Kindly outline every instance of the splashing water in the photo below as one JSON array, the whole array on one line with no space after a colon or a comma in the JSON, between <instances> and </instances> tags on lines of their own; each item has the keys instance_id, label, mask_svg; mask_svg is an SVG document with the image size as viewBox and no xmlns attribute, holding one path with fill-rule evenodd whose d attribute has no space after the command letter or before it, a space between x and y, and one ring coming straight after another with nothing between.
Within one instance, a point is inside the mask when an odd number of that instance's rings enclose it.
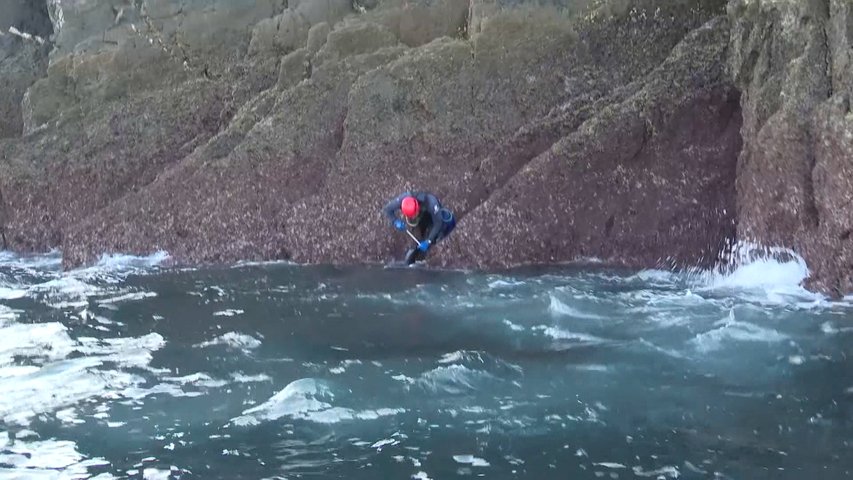
<instances>
[{"instance_id":1,"label":"splashing water","mask_svg":"<svg viewBox=\"0 0 853 480\"><path fill-rule=\"evenodd\" d=\"M501 274L318 267L249 263L227 269L164 269L168 255L106 257L94 267L62 273L58 254L28 257L0 253L0 478L450 478L483 476L487 478L837 478L849 476L853 371L848 344L853 337L853 307L849 299L835 302L801 288L809 269L789 251L740 245L720 269L701 273L558 268L516 270Z\"/></svg>"}]
</instances>

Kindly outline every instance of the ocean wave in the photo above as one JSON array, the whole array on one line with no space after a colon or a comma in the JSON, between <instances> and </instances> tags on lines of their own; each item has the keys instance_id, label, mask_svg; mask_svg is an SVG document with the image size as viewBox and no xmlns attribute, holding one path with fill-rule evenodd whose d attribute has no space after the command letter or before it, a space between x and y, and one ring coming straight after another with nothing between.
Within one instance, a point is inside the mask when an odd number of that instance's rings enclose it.
<instances>
[{"instance_id":1,"label":"ocean wave","mask_svg":"<svg viewBox=\"0 0 853 480\"><path fill-rule=\"evenodd\" d=\"M198 373L178 377L165 377L162 379L166 382L182 385L187 385L206 388L217 388L222 387L228 384L228 381L215 379L204 373Z\"/></svg>"},{"instance_id":2,"label":"ocean wave","mask_svg":"<svg viewBox=\"0 0 853 480\"><path fill-rule=\"evenodd\" d=\"M361 420L373 420L386 416L390 416L406 412L402 408L386 408L358 410L333 406L334 396L329 385L324 382L311 378L302 378L294 381L261 405L243 411L241 416L231 419L230 423L236 426L254 426L266 421L273 421L285 417L324 424L332 424L344 421Z\"/></svg>"},{"instance_id":3,"label":"ocean wave","mask_svg":"<svg viewBox=\"0 0 853 480\"><path fill-rule=\"evenodd\" d=\"M414 381L416 385L430 392L456 395L472 391L476 391L483 382L496 380L497 378L489 372L470 368L463 365L455 364L437 367L424 373Z\"/></svg>"},{"instance_id":4,"label":"ocean wave","mask_svg":"<svg viewBox=\"0 0 853 480\"><path fill-rule=\"evenodd\" d=\"M556 340L569 340L580 345L596 345L606 343L608 340L588 334L570 331L556 326L538 325L533 327L533 330L540 331L546 336Z\"/></svg>"},{"instance_id":5,"label":"ocean wave","mask_svg":"<svg viewBox=\"0 0 853 480\"><path fill-rule=\"evenodd\" d=\"M693 281L696 291L705 293L712 292L733 292L740 297L761 303L772 304L789 304L800 303L804 300L817 301L825 299L823 295L806 290L803 286L804 281L810 277L810 271L804 259L791 249L779 247L766 246L751 242L740 242L734 245L715 268L692 275Z\"/></svg>"},{"instance_id":6,"label":"ocean wave","mask_svg":"<svg viewBox=\"0 0 853 480\"><path fill-rule=\"evenodd\" d=\"M489 467L490 463L484 459L468 454L464 455L454 455L453 460L458 463L463 464L469 465L473 467Z\"/></svg>"},{"instance_id":7,"label":"ocean wave","mask_svg":"<svg viewBox=\"0 0 853 480\"><path fill-rule=\"evenodd\" d=\"M171 259L171 255L165 251L158 251L145 256L118 253L110 254L104 254L100 257L95 266L81 269L83 271L93 269L101 269L109 271L117 271L141 268L145 269L153 267L161 266Z\"/></svg>"},{"instance_id":8,"label":"ocean wave","mask_svg":"<svg viewBox=\"0 0 853 480\"><path fill-rule=\"evenodd\" d=\"M698 351L705 353L720 350L726 344L733 342L753 342L776 343L789 338L774 329L765 328L754 324L737 320L733 308L727 317L714 323L715 329L696 335L692 341Z\"/></svg>"},{"instance_id":9,"label":"ocean wave","mask_svg":"<svg viewBox=\"0 0 853 480\"><path fill-rule=\"evenodd\" d=\"M59 412L88 399L113 395L125 396L145 381L142 377L122 370L111 370L103 367L107 362L122 368L146 368L152 358L152 352L162 347L166 343L158 333L136 338L121 338L102 340L82 338L77 341L71 340L64 326L57 324L37 324L33 325L15 325L0 333L0 338L9 338L15 347L0 347L3 353L0 359L0 377L3 381L3 394L0 398L0 419L9 424L27 425L38 415L53 413L72 419L75 414L71 411ZM12 359L24 359L33 365L11 365ZM81 357L69 358L73 352L83 353Z\"/></svg>"},{"instance_id":10,"label":"ocean wave","mask_svg":"<svg viewBox=\"0 0 853 480\"><path fill-rule=\"evenodd\" d=\"M261 346L262 342L252 336L235 332L229 332L211 340L195 345L195 347L200 348L212 346L223 345L230 348L237 349L243 349L248 350L255 349Z\"/></svg>"},{"instance_id":11,"label":"ocean wave","mask_svg":"<svg viewBox=\"0 0 853 480\"><path fill-rule=\"evenodd\" d=\"M606 320L607 317L583 311L569 305L558 298L554 294L549 294L549 303L548 310L552 315L557 317L564 316L581 319L592 320Z\"/></svg>"},{"instance_id":12,"label":"ocean wave","mask_svg":"<svg viewBox=\"0 0 853 480\"><path fill-rule=\"evenodd\" d=\"M58 440L49 440L23 441L17 436L13 442L7 432L0 432L0 462L3 466L2 472L12 478L91 478L90 469L97 467L110 466L109 462L102 458L85 458L77 449L75 442ZM98 480L112 478L110 474L97 476Z\"/></svg>"}]
</instances>

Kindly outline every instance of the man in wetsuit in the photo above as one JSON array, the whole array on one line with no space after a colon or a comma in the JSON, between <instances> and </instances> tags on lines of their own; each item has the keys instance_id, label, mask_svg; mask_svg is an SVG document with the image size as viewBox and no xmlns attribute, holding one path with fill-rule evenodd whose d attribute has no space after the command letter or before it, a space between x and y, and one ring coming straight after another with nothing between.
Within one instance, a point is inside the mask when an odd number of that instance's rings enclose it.
<instances>
[{"instance_id":1,"label":"man in wetsuit","mask_svg":"<svg viewBox=\"0 0 853 480\"><path fill-rule=\"evenodd\" d=\"M420 239L417 247L410 249L407 253L405 263L410 264L425 257L427 250L451 233L455 225L455 217L449 210L443 207L436 196L427 192L405 192L389 202L382 210L398 231L407 231L407 227L411 227ZM398 210L403 218L396 217Z\"/></svg>"}]
</instances>

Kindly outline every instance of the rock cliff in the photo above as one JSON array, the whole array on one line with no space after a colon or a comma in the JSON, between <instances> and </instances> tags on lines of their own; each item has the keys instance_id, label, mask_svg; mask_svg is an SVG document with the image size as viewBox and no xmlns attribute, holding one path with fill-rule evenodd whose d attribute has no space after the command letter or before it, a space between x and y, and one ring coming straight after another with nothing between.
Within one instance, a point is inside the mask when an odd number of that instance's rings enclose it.
<instances>
[{"instance_id":1,"label":"rock cliff","mask_svg":"<svg viewBox=\"0 0 853 480\"><path fill-rule=\"evenodd\" d=\"M813 274L810 281L815 288L837 294L853 292L853 114L849 111L853 89L853 4L843 0L799 0L764 2L738 0L730 2L727 13L732 19L730 70L739 89L743 92L744 148L740 156L737 183L738 217L738 237L766 244L792 247L805 257Z\"/></svg>"},{"instance_id":2,"label":"rock cliff","mask_svg":"<svg viewBox=\"0 0 853 480\"><path fill-rule=\"evenodd\" d=\"M181 263L226 262L243 259L290 259L300 262L382 262L399 253L408 239L391 231L377 212L381 205L406 187L434 190L460 217L459 227L431 258L433 265L489 268L591 257L634 267L709 267L737 239L795 248L813 268L813 287L837 294L853 290L853 175L853 124L849 110L852 7L842 0L634 0L525 2L521 0L281 0L250 1L136 0L13 2L0 30L1 139L0 188L6 246L20 251L62 248L67 267L89 262L104 252L167 250Z\"/></svg>"}]
</instances>

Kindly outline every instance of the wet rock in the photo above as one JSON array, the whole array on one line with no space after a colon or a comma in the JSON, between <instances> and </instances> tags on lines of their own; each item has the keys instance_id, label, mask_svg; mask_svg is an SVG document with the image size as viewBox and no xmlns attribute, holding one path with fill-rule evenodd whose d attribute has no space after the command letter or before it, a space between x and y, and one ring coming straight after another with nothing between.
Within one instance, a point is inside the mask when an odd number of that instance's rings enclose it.
<instances>
[{"instance_id":1,"label":"wet rock","mask_svg":"<svg viewBox=\"0 0 853 480\"><path fill-rule=\"evenodd\" d=\"M311 55L315 54L325 45L328 36L331 31L331 26L326 22L321 22L311 28L308 33L307 48Z\"/></svg>"},{"instance_id":2,"label":"wet rock","mask_svg":"<svg viewBox=\"0 0 853 480\"><path fill-rule=\"evenodd\" d=\"M258 2L245 0L208 2L147 0L136 2L121 0L93 0L49 1L49 10L55 32L48 75L36 84L26 103L26 133L57 118L65 111L76 109L88 110L90 105L131 97L139 92L171 86L200 77L221 77L240 63L251 37L246 32L260 20L280 13L284 7L284 0L266 0Z\"/></svg>"},{"instance_id":3,"label":"wet rock","mask_svg":"<svg viewBox=\"0 0 853 480\"><path fill-rule=\"evenodd\" d=\"M538 221L505 224L495 220L503 205L474 221L465 216L489 199L489 194L514 178L521 167L578 127L582 120L640 87L635 85L665 60L671 50L682 38L671 22L687 22L686 18L647 18L644 27L627 18L608 19L577 25L549 12L504 13L491 19L470 42L443 40L415 49L390 65L362 76L351 91L337 168L330 173L324 190L295 204L286 226L293 259L305 262L383 260L403 250L410 240L395 233L377 212L386 200L404 189L429 187L461 215L460 229L434 259L441 264L502 266L512 263L551 261L551 252L528 241L531 236L539 239L566 238L569 227L565 222L545 226ZM709 47L715 54L701 55L698 65L714 74L689 73L695 65L684 60L705 52L697 48L683 55L678 77L666 79L669 83L683 82L708 94L707 108L718 113L698 149L720 150L716 157L708 153L699 166L709 171L723 167L702 189L685 191L668 218L672 223L701 211L705 215L673 236L682 241L692 234L709 233L713 241L685 243L678 260L698 260L704 256L712 257L733 232L733 207L723 212L720 205L733 206L734 188L708 193L725 178L733 181L737 150L738 112L737 94L722 77L724 41ZM631 230L637 223L625 228L624 241L612 250L632 252L617 260L654 264L674 250L671 245L632 242ZM492 255L488 250L489 240L503 236L512 255ZM559 189L594 193L583 186L589 177L575 176ZM373 217L353 216L349 210L327 209L326 205L358 205L362 211L374 211ZM519 197L536 197L542 189L532 184L518 192ZM598 135L620 133L625 127L615 120ZM716 27L707 42L728 38L725 26ZM660 169L677 178L681 167L673 160ZM648 98L645 108L656 109L658 100L677 102L660 95ZM693 206L706 199L712 204L707 210L686 207L682 200ZM691 187L678 180L662 198L672 192ZM573 257L582 246L578 241L561 259ZM675 147L666 147L673 159L685 158ZM692 107L686 99L683 111L703 111L703 105ZM697 28L703 23L702 14L688 20ZM669 90L672 84L659 81L657 90ZM639 171L625 172L627 183ZM697 129L688 129L683 138L696 133ZM506 139L520 137L512 146ZM711 223L707 228L698 224L703 220ZM657 163L649 158L644 165Z\"/></svg>"},{"instance_id":4,"label":"wet rock","mask_svg":"<svg viewBox=\"0 0 853 480\"><path fill-rule=\"evenodd\" d=\"M8 34L0 36L0 138L20 136L24 130L24 114L22 108L22 102L28 88L46 73L48 47Z\"/></svg>"},{"instance_id":5,"label":"wet rock","mask_svg":"<svg viewBox=\"0 0 853 480\"><path fill-rule=\"evenodd\" d=\"M841 0L755 2L743 0L610 0L602 2L491 0L280 1L77 0L48 3L55 43L49 66L20 81L18 106L25 137L0 142L0 180L9 245L20 251L62 247L67 267L90 262L103 252L169 250L180 263L223 262L244 259L288 258L302 262L374 262L400 255L410 240L389 228L377 211L388 198L409 187L434 190L460 217L458 229L430 258L434 265L491 267L595 257L634 267L710 266L735 239L792 247L804 255L813 271L812 286L835 293L853 291L851 148L851 5Z\"/></svg>"},{"instance_id":6,"label":"wet rock","mask_svg":"<svg viewBox=\"0 0 853 480\"><path fill-rule=\"evenodd\" d=\"M376 8L368 12L363 17L369 21L383 25L393 32L403 43L409 46L416 46L423 45L443 36L460 37L464 35L468 14L469 0L385 0Z\"/></svg>"},{"instance_id":7,"label":"wet rock","mask_svg":"<svg viewBox=\"0 0 853 480\"><path fill-rule=\"evenodd\" d=\"M323 24L327 26L335 23L352 12L352 5L350 0L318 0L314 1L291 2L284 12L272 18L262 20L254 27L249 51L252 55L271 50L281 53L286 53L305 46L312 28L316 25ZM315 32L315 43L317 33Z\"/></svg>"},{"instance_id":8,"label":"wet rock","mask_svg":"<svg viewBox=\"0 0 853 480\"><path fill-rule=\"evenodd\" d=\"M287 55L282 59L279 71L279 77L277 85L279 89L285 89L297 84L304 79L310 77L312 55L308 48L301 48Z\"/></svg>"},{"instance_id":9,"label":"wet rock","mask_svg":"<svg viewBox=\"0 0 853 480\"><path fill-rule=\"evenodd\" d=\"M325 62L336 61L350 56L371 53L385 47L395 46L398 42L397 37L388 29L380 25L361 22L354 22L351 24L340 26L328 34L326 43L316 54L314 60L315 64L319 65Z\"/></svg>"},{"instance_id":10,"label":"wet rock","mask_svg":"<svg viewBox=\"0 0 853 480\"><path fill-rule=\"evenodd\" d=\"M290 258L292 254L285 236L289 205L294 201L317 191L334 163L335 153L341 141L341 123L345 115L346 99L353 81L366 72L388 63L402 54L404 49L397 47L330 63L313 71L311 78L283 91L271 90L261 94L261 101L238 114L224 132L165 172L145 188L124 197L69 230L64 245L65 259L71 265L89 262L105 251L124 250L148 252L162 247L181 260L196 263L233 261L239 258L252 259ZM312 245L317 251L329 246Z\"/></svg>"},{"instance_id":11,"label":"wet rock","mask_svg":"<svg viewBox=\"0 0 853 480\"><path fill-rule=\"evenodd\" d=\"M51 25L45 3L41 4L22 0L9 0L0 5L0 138L18 136L23 133L23 115L21 104L26 90L36 81L44 75L47 67L47 57L50 46L46 42L51 34Z\"/></svg>"},{"instance_id":12,"label":"wet rock","mask_svg":"<svg viewBox=\"0 0 853 480\"><path fill-rule=\"evenodd\" d=\"M830 0L807 0L803 1L759 2L732 1L728 8L733 24L730 63L735 79L743 92L744 148L739 161L738 192L738 236L759 243L793 248L804 255L813 272L810 283L817 288L836 294L851 291L850 270L853 265L853 247L848 236L853 186L847 180L853 151L846 139L853 134L853 126L848 107L853 88L853 73L850 66L852 11L849 2Z\"/></svg>"},{"instance_id":13,"label":"wet rock","mask_svg":"<svg viewBox=\"0 0 853 480\"><path fill-rule=\"evenodd\" d=\"M599 107L577 129L525 163L510 180L492 191L462 218L463 228L451 240L445 260L464 259L462 263L485 267L544 262L563 262L592 257L627 266L711 266L727 240L734 237L736 159L740 148L739 95L721 68L725 55L726 22L720 18L695 31L673 50L669 58L622 101Z\"/></svg>"}]
</instances>

